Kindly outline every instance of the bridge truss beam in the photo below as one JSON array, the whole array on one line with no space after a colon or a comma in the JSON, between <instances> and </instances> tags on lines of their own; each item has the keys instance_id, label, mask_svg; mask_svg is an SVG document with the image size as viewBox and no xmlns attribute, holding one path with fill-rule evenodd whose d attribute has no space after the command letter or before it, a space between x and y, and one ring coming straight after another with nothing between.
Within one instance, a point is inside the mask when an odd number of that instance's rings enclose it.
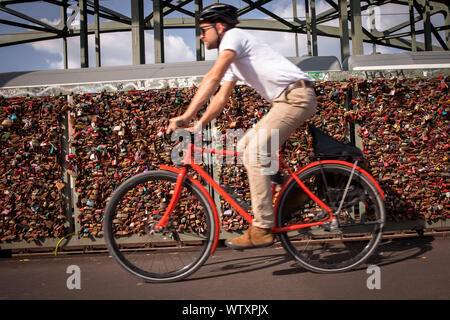
<instances>
[{"instance_id":1,"label":"bridge truss beam","mask_svg":"<svg viewBox=\"0 0 450 320\"><path fill-rule=\"evenodd\" d=\"M239 27L245 29L284 32L295 34L296 52L298 56L298 44L297 35L302 34L307 35L308 55L318 55L318 37L328 37L340 39L341 57L342 61L351 54L364 54L363 43L371 43L375 51L377 46L385 46L410 51L419 51L450 50L450 18L448 1L416 0L325 0L330 8L316 15L317 0L292 0L292 18L284 18L265 8L273 0L241 0L244 6L239 9L240 22ZM203 0L153 0L153 11L145 16L143 0L130 0L131 17L99 4L100 0L80 0L76 1L60 0L35 1L31 0L0 1L0 12L3 12L0 24L19 28L25 30L18 33L0 34L0 47L52 39L63 39L64 65L67 69L67 37L80 37L80 67L89 67L87 39L89 34L95 34L96 52L96 65L101 67L100 52L100 34L115 32L132 32L133 64L145 64L145 30L153 30L154 40L155 63L164 63L164 29L194 29L196 36L196 60L204 60L205 56L204 46L200 40L196 15L203 7ZM32 2L44 3L60 7L61 18L59 24L55 26L26 14L15 9L15 5ZM403 6L408 9L409 14L404 20L400 19L396 25L382 31L377 30L376 20L377 8L387 4L395 4ZM444 24L435 26L430 19L436 15L442 15ZM248 18L248 14L257 13L266 17L257 19ZM363 25L362 20L363 15L369 15L370 25ZM73 23L78 15L81 25L77 28L73 28ZM184 16L180 18L168 17L174 11ZM306 12L297 12L298 4L303 4ZM423 35L424 42L417 41L417 35ZM89 16L93 17L93 23L88 23ZM445 31L445 37L441 36L440 31ZM297 18L304 14L304 19ZM332 20L336 26L330 25ZM100 22L100 18L107 20ZM433 36L436 40L433 45Z\"/></svg>"}]
</instances>

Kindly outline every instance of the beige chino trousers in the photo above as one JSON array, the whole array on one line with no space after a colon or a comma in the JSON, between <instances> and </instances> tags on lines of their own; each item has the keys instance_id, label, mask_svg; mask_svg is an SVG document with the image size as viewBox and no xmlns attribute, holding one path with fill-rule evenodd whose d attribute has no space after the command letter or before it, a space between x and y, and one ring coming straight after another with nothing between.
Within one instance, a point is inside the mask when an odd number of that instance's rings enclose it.
<instances>
[{"instance_id":1,"label":"beige chino trousers","mask_svg":"<svg viewBox=\"0 0 450 320\"><path fill-rule=\"evenodd\" d=\"M239 141L237 146L237 150L243 153L243 163L247 171L251 195L252 211L254 217L253 225L262 228L270 228L274 226L273 210L270 175L276 173L278 169L278 154L279 148L289 137L294 131L316 112L317 100L314 90L312 86L306 86L304 84L300 87L296 87L292 89L289 87L281 93L279 97L272 101L272 105L271 109L253 128L249 129L246 133Z\"/></svg>"}]
</instances>

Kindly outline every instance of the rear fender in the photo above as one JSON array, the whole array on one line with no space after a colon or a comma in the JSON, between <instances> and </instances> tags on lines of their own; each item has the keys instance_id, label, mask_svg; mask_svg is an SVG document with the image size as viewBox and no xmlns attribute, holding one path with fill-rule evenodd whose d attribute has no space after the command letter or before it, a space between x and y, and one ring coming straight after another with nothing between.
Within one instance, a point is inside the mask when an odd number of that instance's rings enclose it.
<instances>
[{"instance_id":1,"label":"rear fender","mask_svg":"<svg viewBox=\"0 0 450 320\"><path fill-rule=\"evenodd\" d=\"M295 172L294 174L297 175L301 173L314 166L321 164L337 164L344 165L350 168L353 168L353 164L345 161L335 160L325 160L313 162ZM369 179L375 186L384 201L386 200L385 196L379 184L368 172L361 168L357 166L355 169L361 173ZM274 215L275 221L277 221L276 216L280 202L280 200L287 187L293 179L292 175L283 185L277 197L274 207Z\"/></svg>"}]
</instances>

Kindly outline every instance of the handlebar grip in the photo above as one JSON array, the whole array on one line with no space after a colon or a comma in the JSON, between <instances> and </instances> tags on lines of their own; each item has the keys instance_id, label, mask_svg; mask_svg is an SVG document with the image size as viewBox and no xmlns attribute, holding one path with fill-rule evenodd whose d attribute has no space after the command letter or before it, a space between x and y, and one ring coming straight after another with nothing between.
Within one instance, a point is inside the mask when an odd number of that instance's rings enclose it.
<instances>
[{"instance_id":1,"label":"handlebar grip","mask_svg":"<svg viewBox=\"0 0 450 320\"><path fill-rule=\"evenodd\" d=\"M183 127L184 125L184 121L182 120L177 120L176 122L176 126L179 127Z\"/></svg>"}]
</instances>

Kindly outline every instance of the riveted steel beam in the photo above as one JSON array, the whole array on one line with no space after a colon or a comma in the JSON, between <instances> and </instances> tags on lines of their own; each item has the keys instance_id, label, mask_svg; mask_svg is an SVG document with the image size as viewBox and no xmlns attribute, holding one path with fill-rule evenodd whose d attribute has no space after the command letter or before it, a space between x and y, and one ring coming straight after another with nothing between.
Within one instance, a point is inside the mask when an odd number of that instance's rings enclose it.
<instances>
[{"instance_id":1,"label":"riveted steel beam","mask_svg":"<svg viewBox=\"0 0 450 320\"><path fill-rule=\"evenodd\" d=\"M341 46L341 54L343 58L351 54L361 54L363 50L363 43L371 43L375 46L380 45L410 51L435 50L450 50L450 18L448 1L442 0L367 0L363 1L325 0L330 8L316 14L315 10L316 0L305 0L305 18L299 18L295 11L298 1L292 0L293 16L289 18L279 15L267 6L276 0L242 0L238 11L240 22L239 27L245 29L294 33L297 40L297 34L308 34L308 54L318 55L317 37L330 37L339 39ZM144 30L153 30L155 45L155 62L164 62L164 29L196 29L195 46L197 60L204 60L204 49L199 37L198 24L195 19L197 13L203 6L203 0L180 0L176 1L160 0L153 0L153 12L144 15L143 6L132 5L144 0L130 0L132 11L131 17L109 8L107 1L100 6L100 0L81 0L70 3L66 0L7 0L0 2L0 9L4 14L0 20L0 25L21 28L25 31L0 35L0 47L51 39L62 39L64 48L64 60L67 61L67 46L66 39L70 37L80 37L80 64L85 67L89 66L87 39L89 34L95 34L96 44L96 65L100 67L100 35L104 33L125 31L134 33L133 48L133 63L145 63ZM367 14L370 7L380 7L389 4L393 4L406 7L410 15L400 16L396 25L382 31L366 28L362 24L362 16ZM57 25L51 25L22 12L14 4L31 3L61 6L61 22ZM71 28L71 24L77 13L80 13L80 28ZM253 12L267 16L257 19L249 19L248 14ZM443 15L443 25L436 25L434 15ZM417 35L424 35L423 43L417 41ZM67 18L67 8L76 10ZM179 13L180 17L168 16L174 12ZM87 19L92 16L94 23L88 24ZM350 53L350 40L353 48ZM423 27L418 27L423 21ZM329 26L329 22L336 23ZM296 49L301 45L297 43Z\"/></svg>"},{"instance_id":2,"label":"riveted steel beam","mask_svg":"<svg viewBox=\"0 0 450 320\"><path fill-rule=\"evenodd\" d=\"M132 53L133 65L141 64L145 64L145 42L144 25L143 4L143 0L131 0L131 5L132 23L131 27L132 31Z\"/></svg>"}]
</instances>

